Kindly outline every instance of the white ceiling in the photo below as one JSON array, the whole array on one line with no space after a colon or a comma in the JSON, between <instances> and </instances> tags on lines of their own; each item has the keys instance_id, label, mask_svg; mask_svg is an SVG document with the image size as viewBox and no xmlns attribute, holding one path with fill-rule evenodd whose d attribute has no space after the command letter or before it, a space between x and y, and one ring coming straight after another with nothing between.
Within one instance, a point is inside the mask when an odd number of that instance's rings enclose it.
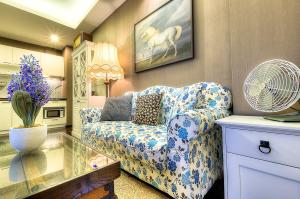
<instances>
[{"instance_id":1,"label":"white ceiling","mask_svg":"<svg viewBox=\"0 0 300 199\"><path fill-rule=\"evenodd\" d=\"M62 49L65 45L72 45L73 39L81 32L90 33L97 27L121 5L127 0L98 0L95 5L81 22L76 29L71 28L67 26L75 26L73 22L62 26L64 20L57 20L54 22L55 19L48 17L52 20L47 19L40 14L35 12L35 14L28 12L30 10L18 8L2 3L0 3L0 17L1 21L0 30L0 36L12 39L58 49ZM66 2L59 6L65 6L65 10L70 6L70 2L74 1L79 2L76 0L46 0L49 2ZM56 34L60 37L60 41L56 43L52 43L50 40L50 34ZM80 0L83 4L86 1ZM89 6L85 6L86 9ZM93 0L90 1L92 4Z\"/></svg>"},{"instance_id":2,"label":"white ceiling","mask_svg":"<svg viewBox=\"0 0 300 199\"><path fill-rule=\"evenodd\" d=\"M73 28L75 30L99 0L62 0L64 1L58 0L21 0L23 1L17 0L0 0L0 2L20 9L28 12L42 17L61 24Z\"/></svg>"}]
</instances>

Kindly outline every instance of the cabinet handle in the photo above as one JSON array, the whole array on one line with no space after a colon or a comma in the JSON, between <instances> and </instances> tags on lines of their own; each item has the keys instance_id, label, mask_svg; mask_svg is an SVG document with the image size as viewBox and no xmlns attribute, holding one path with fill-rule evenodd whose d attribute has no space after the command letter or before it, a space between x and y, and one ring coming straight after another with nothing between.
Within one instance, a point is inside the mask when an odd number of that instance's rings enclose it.
<instances>
[{"instance_id":1,"label":"cabinet handle","mask_svg":"<svg viewBox=\"0 0 300 199\"><path fill-rule=\"evenodd\" d=\"M260 143L259 147L258 147L260 151L261 152L265 154L267 154L271 153L271 149L269 141L265 141L261 140Z\"/></svg>"}]
</instances>

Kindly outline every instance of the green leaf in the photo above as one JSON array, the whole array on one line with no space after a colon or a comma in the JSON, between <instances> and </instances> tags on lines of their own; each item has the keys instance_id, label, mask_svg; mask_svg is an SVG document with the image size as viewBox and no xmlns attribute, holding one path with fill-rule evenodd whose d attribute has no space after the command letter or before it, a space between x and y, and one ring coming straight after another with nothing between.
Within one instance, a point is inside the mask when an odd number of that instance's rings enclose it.
<instances>
[{"instance_id":1,"label":"green leaf","mask_svg":"<svg viewBox=\"0 0 300 199\"><path fill-rule=\"evenodd\" d=\"M31 97L27 92L23 91L16 91L13 96L12 99L12 106L17 115L22 119L24 126L24 127L28 127L32 126L34 122L32 117L33 105Z\"/></svg>"}]
</instances>

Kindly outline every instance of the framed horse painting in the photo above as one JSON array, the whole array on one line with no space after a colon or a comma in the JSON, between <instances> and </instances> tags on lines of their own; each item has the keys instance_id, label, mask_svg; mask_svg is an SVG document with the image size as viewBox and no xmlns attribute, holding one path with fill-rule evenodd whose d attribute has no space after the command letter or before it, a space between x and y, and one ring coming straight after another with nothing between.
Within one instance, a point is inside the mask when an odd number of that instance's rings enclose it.
<instances>
[{"instance_id":1,"label":"framed horse painting","mask_svg":"<svg viewBox=\"0 0 300 199\"><path fill-rule=\"evenodd\" d=\"M194 57L193 40L193 4L192 0L171 0L147 16L136 24L134 28L134 43L135 51L134 55L135 63L135 71L139 72L158 67L193 58Z\"/></svg>"}]
</instances>

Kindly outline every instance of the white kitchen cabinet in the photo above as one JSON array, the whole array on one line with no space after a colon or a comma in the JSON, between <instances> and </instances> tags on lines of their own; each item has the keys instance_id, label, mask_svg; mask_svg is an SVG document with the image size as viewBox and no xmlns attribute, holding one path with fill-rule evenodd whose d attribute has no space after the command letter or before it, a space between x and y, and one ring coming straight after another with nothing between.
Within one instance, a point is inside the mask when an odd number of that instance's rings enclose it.
<instances>
[{"instance_id":1,"label":"white kitchen cabinet","mask_svg":"<svg viewBox=\"0 0 300 199\"><path fill-rule=\"evenodd\" d=\"M32 54L39 62L43 70L43 74L46 76L59 77L64 77L64 60L63 56L60 56L46 53L42 53L25 49L18 48L2 45L0 45L0 64L8 65L9 66L13 68L9 69L11 68L3 68L1 72L1 73L8 74L16 72L19 68L20 60L21 57Z\"/></svg>"},{"instance_id":2,"label":"white kitchen cabinet","mask_svg":"<svg viewBox=\"0 0 300 199\"><path fill-rule=\"evenodd\" d=\"M18 127L23 125L23 122L22 121L17 114L13 111L12 114L12 127Z\"/></svg>"},{"instance_id":3,"label":"white kitchen cabinet","mask_svg":"<svg viewBox=\"0 0 300 199\"><path fill-rule=\"evenodd\" d=\"M0 64L11 64L12 62L12 60L13 48L9 46L1 45L0 46Z\"/></svg>"},{"instance_id":4,"label":"white kitchen cabinet","mask_svg":"<svg viewBox=\"0 0 300 199\"><path fill-rule=\"evenodd\" d=\"M11 128L12 120L11 116L12 114L12 107L10 103L11 102L5 101L0 101L0 112L2 116L1 115L0 124L0 131L6 131L10 129Z\"/></svg>"},{"instance_id":5,"label":"white kitchen cabinet","mask_svg":"<svg viewBox=\"0 0 300 199\"><path fill-rule=\"evenodd\" d=\"M67 104L66 100L58 100L56 101L50 101L43 107L66 107L67 105Z\"/></svg>"},{"instance_id":6,"label":"white kitchen cabinet","mask_svg":"<svg viewBox=\"0 0 300 199\"><path fill-rule=\"evenodd\" d=\"M266 120L261 117L241 116L231 116L217 121L222 127L223 143L224 175L225 199L296 199L300 199L300 160L299 156L300 146L300 123L285 123Z\"/></svg>"},{"instance_id":7,"label":"white kitchen cabinet","mask_svg":"<svg viewBox=\"0 0 300 199\"><path fill-rule=\"evenodd\" d=\"M61 56L54 55L45 53L42 53L41 64L41 66L43 70L43 74L46 76L63 77L64 77L64 58Z\"/></svg>"},{"instance_id":8,"label":"white kitchen cabinet","mask_svg":"<svg viewBox=\"0 0 300 199\"><path fill-rule=\"evenodd\" d=\"M13 65L19 65L20 63L20 58L24 56L24 55L28 55L32 54L38 61L41 61L41 53L36 51L26 50L28 49L13 48L13 61L12 59Z\"/></svg>"},{"instance_id":9,"label":"white kitchen cabinet","mask_svg":"<svg viewBox=\"0 0 300 199\"><path fill-rule=\"evenodd\" d=\"M43 119L43 124L47 124L48 127L57 126L64 126L62 127L66 126L66 117L62 118L57 118Z\"/></svg>"}]
</instances>

